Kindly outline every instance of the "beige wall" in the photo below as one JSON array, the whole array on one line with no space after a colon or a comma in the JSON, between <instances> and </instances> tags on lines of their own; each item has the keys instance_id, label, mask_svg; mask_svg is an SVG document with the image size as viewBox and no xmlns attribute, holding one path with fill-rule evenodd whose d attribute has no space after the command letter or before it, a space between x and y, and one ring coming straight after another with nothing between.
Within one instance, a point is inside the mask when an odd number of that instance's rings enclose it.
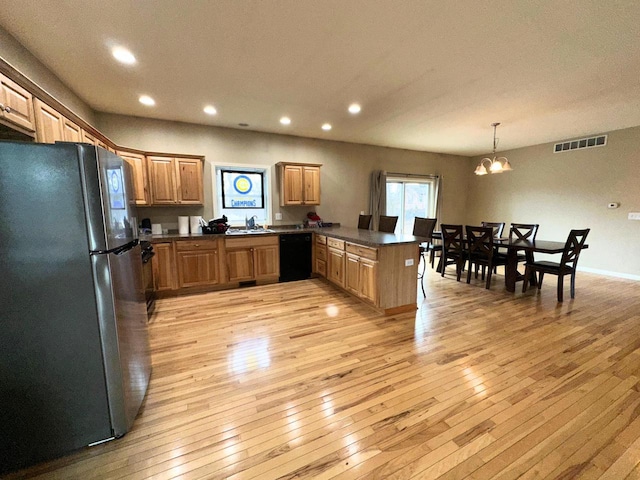
<instances>
[{"instance_id":1,"label":"beige wall","mask_svg":"<svg viewBox=\"0 0 640 480\"><path fill-rule=\"evenodd\" d=\"M205 209L159 208L144 208L139 215L149 217L155 223L167 224L169 228L176 228L178 215L200 214L209 220L213 215L212 182L212 164L256 164L273 166L271 170L274 197L272 203L273 211L283 213L283 220L274 224L289 224L302 223L311 207L280 207L275 165L279 162L321 163L322 204L314 209L326 221L339 222L343 225L356 227L359 211L368 212L370 175L373 170L384 170L395 172L444 175L444 218L451 222L464 222L467 185L470 180L468 172L471 167L470 159L464 157L303 138L290 136L246 131L107 114L98 114L98 128L110 138L119 144L150 151L205 155Z\"/></svg>"},{"instance_id":2,"label":"beige wall","mask_svg":"<svg viewBox=\"0 0 640 480\"><path fill-rule=\"evenodd\" d=\"M514 168L512 172L477 177L470 172L467 223L476 224L483 220L540 224L537 239L565 240L571 228L591 228L587 243L591 247L580 256L580 267L594 271L611 272L640 278L640 221L627 220L628 212L640 212L640 126L608 133L608 144L604 147L571 151L557 154L553 153L553 144L539 145L500 153L508 158ZM620 202L620 209L608 209L607 205L612 202Z\"/></svg>"},{"instance_id":3,"label":"beige wall","mask_svg":"<svg viewBox=\"0 0 640 480\"><path fill-rule=\"evenodd\" d=\"M81 99L65 85L48 69L13 37L0 27L0 57L21 73L27 77L91 125L95 127L95 118L93 110Z\"/></svg>"}]
</instances>

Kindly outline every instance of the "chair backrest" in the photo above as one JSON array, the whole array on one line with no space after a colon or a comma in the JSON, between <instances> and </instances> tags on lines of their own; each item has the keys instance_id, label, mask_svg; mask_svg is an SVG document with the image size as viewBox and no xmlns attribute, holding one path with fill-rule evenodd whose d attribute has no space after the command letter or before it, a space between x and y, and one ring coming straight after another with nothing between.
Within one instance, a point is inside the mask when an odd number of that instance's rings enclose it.
<instances>
[{"instance_id":1,"label":"chair backrest","mask_svg":"<svg viewBox=\"0 0 640 480\"><path fill-rule=\"evenodd\" d=\"M412 234L417 237L424 237L427 239L431 239L436 224L437 218L429 218L415 217L414 222L413 230Z\"/></svg>"},{"instance_id":2,"label":"chair backrest","mask_svg":"<svg viewBox=\"0 0 640 480\"><path fill-rule=\"evenodd\" d=\"M398 218L397 216L387 216L381 215L379 218L378 232L394 233L396 225Z\"/></svg>"},{"instance_id":3,"label":"chair backrest","mask_svg":"<svg viewBox=\"0 0 640 480\"><path fill-rule=\"evenodd\" d=\"M590 229L585 229L583 230L571 230L567 240L560 264L560 269L563 270L568 266L574 269L576 268L580 253L586 241L586 239Z\"/></svg>"},{"instance_id":4,"label":"chair backrest","mask_svg":"<svg viewBox=\"0 0 640 480\"><path fill-rule=\"evenodd\" d=\"M493 230L493 237L496 238L501 238L504 230L505 224L504 222L481 222L481 226L484 227L491 227Z\"/></svg>"},{"instance_id":5,"label":"chair backrest","mask_svg":"<svg viewBox=\"0 0 640 480\"><path fill-rule=\"evenodd\" d=\"M509 234L509 240L523 240L534 241L536 237L539 226L539 224L533 224L511 223Z\"/></svg>"},{"instance_id":6,"label":"chair backrest","mask_svg":"<svg viewBox=\"0 0 640 480\"><path fill-rule=\"evenodd\" d=\"M493 250L494 228L490 226L484 226L480 227L472 226L466 226L467 244L470 257L479 257L488 259L493 256Z\"/></svg>"},{"instance_id":7,"label":"chair backrest","mask_svg":"<svg viewBox=\"0 0 640 480\"><path fill-rule=\"evenodd\" d=\"M463 226L461 225L441 224L443 251L445 255L451 253L462 254L464 249L463 236Z\"/></svg>"},{"instance_id":8,"label":"chair backrest","mask_svg":"<svg viewBox=\"0 0 640 480\"><path fill-rule=\"evenodd\" d=\"M371 223L372 215L359 215L358 225L358 229L369 229Z\"/></svg>"}]
</instances>

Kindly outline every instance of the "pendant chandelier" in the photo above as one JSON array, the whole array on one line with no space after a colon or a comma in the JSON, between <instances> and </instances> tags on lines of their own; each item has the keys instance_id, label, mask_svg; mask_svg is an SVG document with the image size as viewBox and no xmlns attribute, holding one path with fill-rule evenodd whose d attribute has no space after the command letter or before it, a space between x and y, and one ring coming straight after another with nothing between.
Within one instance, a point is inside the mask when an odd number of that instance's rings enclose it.
<instances>
[{"instance_id":1,"label":"pendant chandelier","mask_svg":"<svg viewBox=\"0 0 640 480\"><path fill-rule=\"evenodd\" d=\"M493 153L492 158L486 157L480 160L480 162L474 172L477 175L485 175L488 173L494 174L495 173L501 173L505 171L511 171L512 169L511 165L506 157L496 157L497 138L496 137L496 128L501 123L493 123L492 125L494 130L493 139ZM486 165L484 164L488 162L488 170Z\"/></svg>"}]
</instances>

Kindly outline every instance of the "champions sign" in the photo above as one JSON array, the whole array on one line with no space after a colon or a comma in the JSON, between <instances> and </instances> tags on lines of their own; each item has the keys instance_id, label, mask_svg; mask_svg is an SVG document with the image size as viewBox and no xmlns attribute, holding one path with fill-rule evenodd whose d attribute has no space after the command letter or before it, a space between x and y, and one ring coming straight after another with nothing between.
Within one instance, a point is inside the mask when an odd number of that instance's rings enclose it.
<instances>
[{"instance_id":1,"label":"champions sign","mask_svg":"<svg viewBox=\"0 0 640 480\"><path fill-rule=\"evenodd\" d=\"M263 181L263 173L242 171L222 170L222 190L223 208L238 209L259 209L264 208Z\"/></svg>"}]
</instances>

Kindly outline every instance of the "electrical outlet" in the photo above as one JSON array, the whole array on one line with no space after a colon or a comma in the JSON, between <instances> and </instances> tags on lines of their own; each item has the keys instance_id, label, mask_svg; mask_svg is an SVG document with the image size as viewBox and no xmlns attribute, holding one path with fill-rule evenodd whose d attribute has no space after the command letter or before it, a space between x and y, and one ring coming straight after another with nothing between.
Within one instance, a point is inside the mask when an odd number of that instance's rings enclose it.
<instances>
[{"instance_id":1,"label":"electrical outlet","mask_svg":"<svg viewBox=\"0 0 640 480\"><path fill-rule=\"evenodd\" d=\"M640 220L640 212L629 212L628 217L629 220Z\"/></svg>"},{"instance_id":2,"label":"electrical outlet","mask_svg":"<svg viewBox=\"0 0 640 480\"><path fill-rule=\"evenodd\" d=\"M364 211L360 211L360 215L364 215L365 214Z\"/></svg>"},{"instance_id":3,"label":"electrical outlet","mask_svg":"<svg viewBox=\"0 0 640 480\"><path fill-rule=\"evenodd\" d=\"M280 213L276 213L275 216L275 220L282 220L282 214Z\"/></svg>"},{"instance_id":4,"label":"electrical outlet","mask_svg":"<svg viewBox=\"0 0 640 480\"><path fill-rule=\"evenodd\" d=\"M414 264L414 260L412 259L405 259L405 265L406 267L413 266Z\"/></svg>"}]
</instances>

